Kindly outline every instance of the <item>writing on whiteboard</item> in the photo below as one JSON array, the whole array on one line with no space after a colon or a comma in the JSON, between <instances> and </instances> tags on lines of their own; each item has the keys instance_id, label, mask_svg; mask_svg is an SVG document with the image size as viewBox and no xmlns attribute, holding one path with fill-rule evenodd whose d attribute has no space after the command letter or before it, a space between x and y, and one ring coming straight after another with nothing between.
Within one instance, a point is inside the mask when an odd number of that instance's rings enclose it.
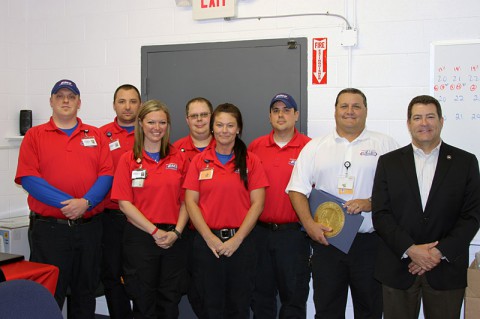
<instances>
[{"instance_id":1,"label":"writing on whiteboard","mask_svg":"<svg viewBox=\"0 0 480 319\"><path fill-rule=\"evenodd\" d=\"M464 102L469 101L477 103L480 103L480 96L478 93L478 86L480 79L480 72L479 74L480 66L477 64L464 66L457 64L455 65L443 65L437 68L437 73L435 77L434 91L436 96L440 102ZM456 116L455 119L463 119L462 117Z\"/></svg>"},{"instance_id":2,"label":"writing on whiteboard","mask_svg":"<svg viewBox=\"0 0 480 319\"><path fill-rule=\"evenodd\" d=\"M480 40L468 40L464 41L446 41L431 43L430 93L440 101L445 121L442 130L442 140L447 143L463 149L476 155L477 159L480 159L480 119ZM480 244L480 231L471 243Z\"/></svg>"},{"instance_id":3,"label":"writing on whiteboard","mask_svg":"<svg viewBox=\"0 0 480 319\"><path fill-rule=\"evenodd\" d=\"M442 104L451 106L445 110L444 119L449 120L461 121L466 120L480 120L479 114L473 111L480 111L470 109L470 105L476 108L480 107L480 91L478 87L480 83L480 64L467 64L454 63L450 64L445 64L437 67L434 78L434 85L433 89L436 97Z\"/></svg>"}]
</instances>

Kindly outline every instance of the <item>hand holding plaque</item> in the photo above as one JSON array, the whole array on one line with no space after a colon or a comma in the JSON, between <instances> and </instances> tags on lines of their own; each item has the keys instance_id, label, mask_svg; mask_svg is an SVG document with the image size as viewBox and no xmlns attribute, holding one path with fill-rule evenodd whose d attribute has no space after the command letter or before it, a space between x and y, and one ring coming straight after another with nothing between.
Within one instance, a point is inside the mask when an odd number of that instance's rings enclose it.
<instances>
[{"instance_id":1,"label":"hand holding plaque","mask_svg":"<svg viewBox=\"0 0 480 319\"><path fill-rule=\"evenodd\" d=\"M333 202L324 202L317 207L314 217L314 221L328 227L333 230L324 233L325 237L329 238L334 237L340 233L344 226L345 222L345 218L344 213L341 207L337 203Z\"/></svg>"},{"instance_id":2,"label":"hand holding plaque","mask_svg":"<svg viewBox=\"0 0 480 319\"><path fill-rule=\"evenodd\" d=\"M345 201L333 195L321 190L312 189L309 199L310 210L314 221L332 229L332 231L323 233L327 239L328 242L343 252L347 254L364 218L361 214L348 214L343 207Z\"/></svg>"}]
</instances>

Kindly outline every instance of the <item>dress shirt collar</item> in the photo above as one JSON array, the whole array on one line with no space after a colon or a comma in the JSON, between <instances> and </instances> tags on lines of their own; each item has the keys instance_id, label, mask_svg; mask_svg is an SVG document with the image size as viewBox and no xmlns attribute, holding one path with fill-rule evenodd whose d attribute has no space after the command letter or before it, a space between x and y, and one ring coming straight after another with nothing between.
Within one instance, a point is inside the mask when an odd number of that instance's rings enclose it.
<instances>
[{"instance_id":1,"label":"dress shirt collar","mask_svg":"<svg viewBox=\"0 0 480 319\"><path fill-rule=\"evenodd\" d=\"M440 147L442 143L442 141L440 141L438 145L432 150L430 154L425 154L425 152L420 148L416 146L412 143L413 150L415 154L423 157L427 157L435 153L438 154Z\"/></svg>"}]
</instances>

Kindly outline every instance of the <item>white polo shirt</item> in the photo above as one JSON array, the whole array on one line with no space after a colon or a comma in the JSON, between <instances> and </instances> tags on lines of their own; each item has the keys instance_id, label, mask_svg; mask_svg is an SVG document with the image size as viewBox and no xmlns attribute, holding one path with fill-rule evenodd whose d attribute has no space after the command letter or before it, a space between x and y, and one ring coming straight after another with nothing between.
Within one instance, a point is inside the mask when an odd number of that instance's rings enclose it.
<instances>
[{"instance_id":1,"label":"white polo shirt","mask_svg":"<svg viewBox=\"0 0 480 319\"><path fill-rule=\"evenodd\" d=\"M295 191L309 196L313 185L317 189L325 191L345 200L370 198L378 159L382 155L398 148L398 144L392 137L365 129L354 141L350 142L337 134L336 130L322 137L312 139L302 150L296 162L289 182L285 191ZM348 176L354 176L354 187L353 194L339 194L338 183L340 177L346 174L345 162L349 162ZM374 231L370 212L362 212L364 220L359 230L360 234Z\"/></svg>"}]
</instances>

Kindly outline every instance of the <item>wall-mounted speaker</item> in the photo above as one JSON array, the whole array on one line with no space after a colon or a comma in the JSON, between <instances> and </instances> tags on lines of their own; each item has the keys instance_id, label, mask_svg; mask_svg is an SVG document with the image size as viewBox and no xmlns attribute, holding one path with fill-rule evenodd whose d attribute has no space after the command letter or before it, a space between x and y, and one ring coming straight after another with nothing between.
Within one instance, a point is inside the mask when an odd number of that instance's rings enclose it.
<instances>
[{"instance_id":1,"label":"wall-mounted speaker","mask_svg":"<svg viewBox=\"0 0 480 319\"><path fill-rule=\"evenodd\" d=\"M19 125L20 135L24 136L28 130L29 129L32 127L32 110L20 110L20 116Z\"/></svg>"}]
</instances>

